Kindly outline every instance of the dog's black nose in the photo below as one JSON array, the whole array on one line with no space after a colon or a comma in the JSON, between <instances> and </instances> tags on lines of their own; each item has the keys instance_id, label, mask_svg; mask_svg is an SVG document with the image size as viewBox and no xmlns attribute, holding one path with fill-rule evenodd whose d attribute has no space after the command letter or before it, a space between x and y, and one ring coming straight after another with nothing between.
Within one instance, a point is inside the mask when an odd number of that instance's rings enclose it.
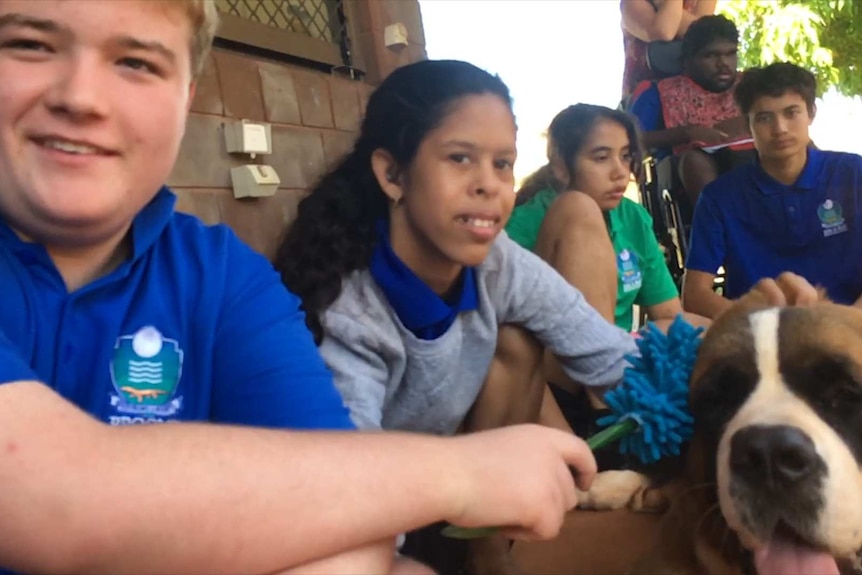
<instances>
[{"instance_id":1,"label":"dog's black nose","mask_svg":"<svg viewBox=\"0 0 862 575\"><path fill-rule=\"evenodd\" d=\"M768 486L788 486L799 482L810 476L818 468L819 458L812 440L798 428L787 426L748 426L736 432L731 440L730 469L736 475L753 483Z\"/></svg>"}]
</instances>

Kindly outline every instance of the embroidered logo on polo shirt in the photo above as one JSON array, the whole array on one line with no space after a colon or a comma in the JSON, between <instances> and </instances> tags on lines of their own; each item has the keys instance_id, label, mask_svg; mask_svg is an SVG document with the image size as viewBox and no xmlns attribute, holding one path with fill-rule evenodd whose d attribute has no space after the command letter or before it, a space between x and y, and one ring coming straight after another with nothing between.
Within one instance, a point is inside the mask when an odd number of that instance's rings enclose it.
<instances>
[{"instance_id":1,"label":"embroidered logo on polo shirt","mask_svg":"<svg viewBox=\"0 0 862 575\"><path fill-rule=\"evenodd\" d=\"M618 270L619 276L622 283L622 289L625 293L640 289L642 282L642 274L638 264L638 255L624 248L617 256Z\"/></svg>"},{"instance_id":2,"label":"embroidered logo on polo shirt","mask_svg":"<svg viewBox=\"0 0 862 575\"><path fill-rule=\"evenodd\" d=\"M830 237L847 231L847 226L843 217L843 211L840 204L832 200L828 199L817 208L817 214L820 221L824 237Z\"/></svg>"},{"instance_id":3,"label":"embroidered logo on polo shirt","mask_svg":"<svg viewBox=\"0 0 862 575\"><path fill-rule=\"evenodd\" d=\"M175 397L182 371L183 352L176 340L165 338L154 326L145 326L132 335L124 335L117 339L110 367L111 376L116 394L111 395L111 405L120 413L143 417L111 417L111 424L121 424L157 421L175 414L182 408L182 397Z\"/></svg>"}]
</instances>

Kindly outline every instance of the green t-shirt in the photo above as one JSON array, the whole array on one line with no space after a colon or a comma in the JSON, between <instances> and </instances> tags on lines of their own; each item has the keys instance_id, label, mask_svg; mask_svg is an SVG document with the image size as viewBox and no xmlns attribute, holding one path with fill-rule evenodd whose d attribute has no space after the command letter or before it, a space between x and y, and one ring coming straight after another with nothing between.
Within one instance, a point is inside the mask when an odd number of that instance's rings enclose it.
<instances>
[{"instance_id":1,"label":"green t-shirt","mask_svg":"<svg viewBox=\"0 0 862 575\"><path fill-rule=\"evenodd\" d=\"M664 256L654 235L651 216L641 205L624 197L619 206L605 214L609 234L617 257L618 289L615 313L615 324L622 329L631 330L633 323L633 308L635 304L646 307L659 304L677 297L679 293L667 268ZM507 234L515 241L527 249L533 250L544 217L557 195L555 191L548 189L539 192L524 204L516 207L506 227Z\"/></svg>"},{"instance_id":2,"label":"green t-shirt","mask_svg":"<svg viewBox=\"0 0 862 575\"><path fill-rule=\"evenodd\" d=\"M554 190L549 188L538 192L526 202L515 207L506 226L506 232L514 241L530 251L534 251L536 243L543 220L550 206L559 194Z\"/></svg>"}]
</instances>

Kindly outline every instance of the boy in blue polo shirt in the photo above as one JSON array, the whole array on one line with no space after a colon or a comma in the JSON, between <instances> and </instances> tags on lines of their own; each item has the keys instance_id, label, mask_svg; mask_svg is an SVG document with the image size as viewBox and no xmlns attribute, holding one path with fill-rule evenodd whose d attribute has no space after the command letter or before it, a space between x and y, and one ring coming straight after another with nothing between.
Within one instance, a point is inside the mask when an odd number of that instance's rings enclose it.
<instances>
[{"instance_id":1,"label":"boy in blue polo shirt","mask_svg":"<svg viewBox=\"0 0 862 575\"><path fill-rule=\"evenodd\" d=\"M211 43L218 18L213 0L41 0L0 0L0 567L28 573L272 573L301 565L303 572L361 573L428 572L393 556L395 535L442 519L469 526L522 525L524 536L552 537L576 498L568 464L582 471L585 490L596 467L585 442L554 430L523 427L444 441L393 434L287 433L284 428L354 430L348 414L305 326L298 299L285 290L271 266L224 227L207 228L194 218L173 213L174 195L162 186L176 158L197 75ZM241 425L126 425L191 420Z\"/></svg>"},{"instance_id":2,"label":"boy in blue polo shirt","mask_svg":"<svg viewBox=\"0 0 862 575\"><path fill-rule=\"evenodd\" d=\"M818 150L810 145L809 128L815 113L816 80L809 71L789 63L778 63L745 72L735 92L737 104L748 119L758 154L758 162L732 171L722 176L705 188L697 204L692 226L691 249L687 259L683 301L685 310L714 318L762 278L773 278L785 271L792 271L826 290L829 297L838 303L853 304L862 296L862 260L847 255L862 252L862 212L859 208L862 186L862 157L854 154ZM722 265L727 273L724 297L713 291L714 276Z\"/></svg>"},{"instance_id":3,"label":"boy in blue polo shirt","mask_svg":"<svg viewBox=\"0 0 862 575\"><path fill-rule=\"evenodd\" d=\"M268 262L243 244L224 226L209 228L193 217L174 213L175 196L162 185L175 161L193 91L192 69L201 62L179 57L165 45L187 28L151 32L159 47L134 46L107 55L111 29L97 15L76 25L51 16L55 11L39 2L26 9L13 5L1 20L4 44L0 44L0 246L0 329L32 370L32 375L99 419L112 424L147 423L180 420L206 420L277 427L350 429L348 414L303 323L298 298L286 293ZM100 67L96 60L102 55L112 64ZM0 367L0 382L9 380Z\"/></svg>"}]
</instances>

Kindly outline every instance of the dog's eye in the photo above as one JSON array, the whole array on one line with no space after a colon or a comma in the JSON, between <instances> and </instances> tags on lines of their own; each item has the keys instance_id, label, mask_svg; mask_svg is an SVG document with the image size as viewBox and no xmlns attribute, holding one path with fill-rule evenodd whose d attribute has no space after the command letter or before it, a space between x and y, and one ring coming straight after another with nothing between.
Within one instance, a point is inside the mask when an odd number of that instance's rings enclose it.
<instances>
[{"instance_id":1,"label":"dog's eye","mask_svg":"<svg viewBox=\"0 0 862 575\"><path fill-rule=\"evenodd\" d=\"M856 381L834 381L825 387L824 391L818 398L822 406L835 410L850 409L857 409L862 401L862 388Z\"/></svg>"},{"instance_id":2,"label":"dog's eye","mask_svg":"<svg viewBox=\"0 0 862 575\"><path fill-rule=\"evenodd\" d=\"M732 414L745 400L752 391L756 378L752 373L732 363L728 363L707 370L699 381L693 386L690 398L690 410L698 426L702 425L706 428L717 432L725 424Z\"/></svg>"},{"instance_id":3,"label":"dog's eye","mask_svg":"<svg viewBox=\"0 0 862 575\"><path fill-rule=\"evenodd\" d=\"M812 393L807 393L823 406L834 410L836 409L857 408L862 402L862 387L848 371L843 361L825 360L814 365L808 371L808 379L806 387Z\"/></svg>"}]
</instances>

